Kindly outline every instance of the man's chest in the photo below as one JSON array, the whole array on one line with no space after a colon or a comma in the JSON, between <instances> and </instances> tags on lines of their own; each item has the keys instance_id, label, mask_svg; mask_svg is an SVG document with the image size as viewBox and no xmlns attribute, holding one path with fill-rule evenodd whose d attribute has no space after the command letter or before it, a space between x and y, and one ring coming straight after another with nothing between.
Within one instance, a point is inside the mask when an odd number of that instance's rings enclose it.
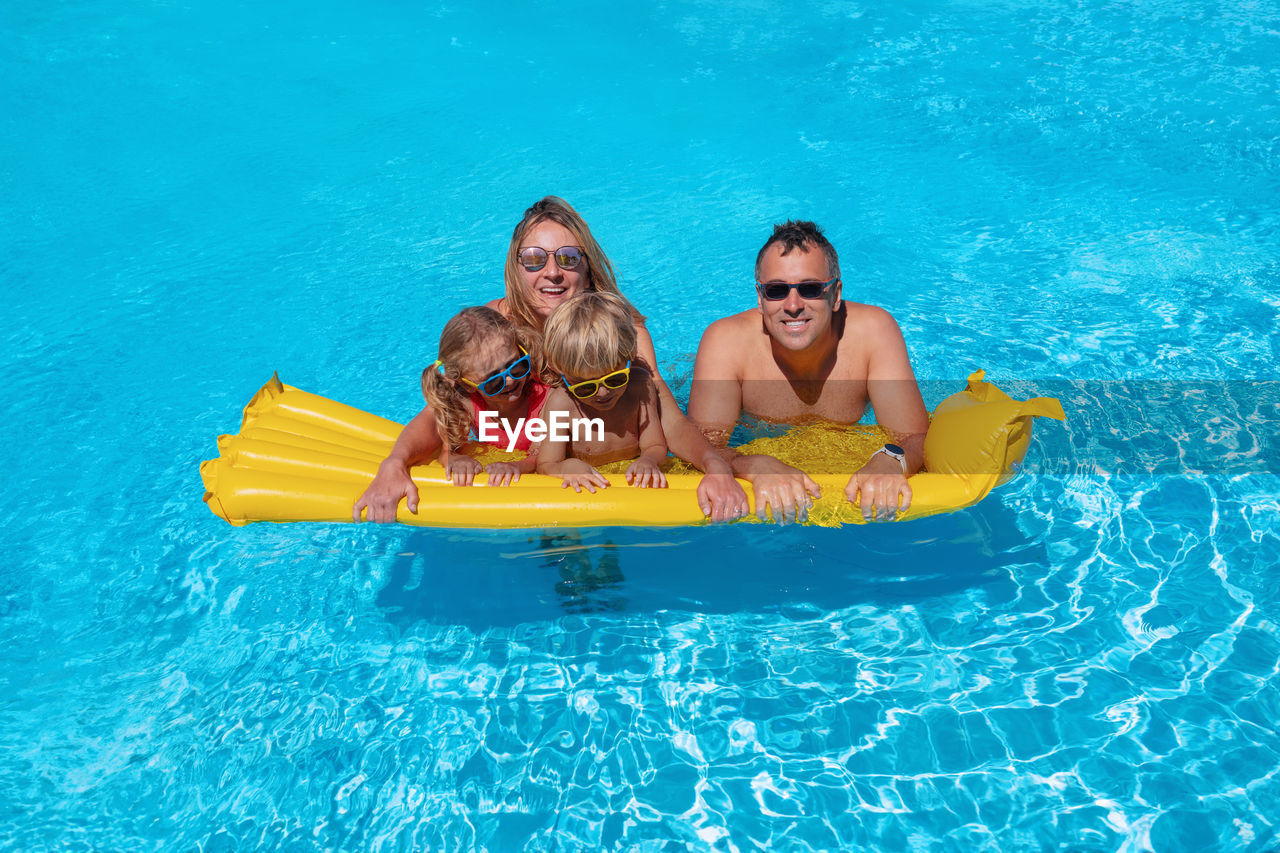
<instances>
[{"instance_id":1,"label":"man's chest","mask_svg":"<svg viewBox=\"0 0 1280 853\"><path fill-rule=\"evenodd\" d=\"M867 406L867 384L865 380L829 378L825 380L803 381L788 380L780 375L775 378L747 380L742 383L742 411L750 415L769 421L782 422L798 422L810 420L823 420L838 423L856 423L862 418Z\"/></svg>"}]
</instances>

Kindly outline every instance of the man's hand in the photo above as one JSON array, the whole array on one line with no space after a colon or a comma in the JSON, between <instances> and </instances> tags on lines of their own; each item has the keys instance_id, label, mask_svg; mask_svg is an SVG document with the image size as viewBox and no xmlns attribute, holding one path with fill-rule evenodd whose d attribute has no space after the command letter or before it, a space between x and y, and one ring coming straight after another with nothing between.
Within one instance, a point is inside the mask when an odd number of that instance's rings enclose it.
<instances>
[{"instance_id":1,"label":"man's hand","mask_svg":"<svg viewBox=\"0 0 1280 853\"><path fill-rule=\"evenodd\" d=\"M911 505L912 491L898 461L883 454L878 454L852 476L845 490L846 496L850 502L860 505L865 521L884 520L894 520L898 511L905 512Z\"/></svg>"},{"instance_id":2,"label":"man's hand","mask_svg":"<svg viewBox=\"0 0 1280 853\"><path fill-rule=\"evenodd\" d=\"M392 459L386 459L379 467L378 472L373 481L353 506L352 521L361 522L362 511L367 509L367 520L379 523L387 523L396 521L397 506L402 498L407 498L406 505L410 512L416 514L418 507L419 493L404 464Z\"/></svg>"},{"instance_id":3,"label":"man's hand","mask_svg":"<svg viewBox=\"0 0 1280 853\"><path fill-rule=\"evenodd\" d=\"M773 520L785 523L804 520L813 500L821 496L820 487L803 472L772 457L764 455L736 457L733 468L752 483L755 499L756 515L763 521L768 510Z\"/></svg>"}]
</instances>

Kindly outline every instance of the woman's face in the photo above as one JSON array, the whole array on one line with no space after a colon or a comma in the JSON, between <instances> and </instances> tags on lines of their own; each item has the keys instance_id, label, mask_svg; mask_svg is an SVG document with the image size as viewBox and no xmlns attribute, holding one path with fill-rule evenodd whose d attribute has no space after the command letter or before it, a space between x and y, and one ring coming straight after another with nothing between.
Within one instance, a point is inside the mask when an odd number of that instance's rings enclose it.
<instances>
[{"instance_id":1,"label":"woman's face","mask_svg":"<svg viewBox=\"0 0 1280 853\"><path fill-rule=\"evenodd\" d=\"M528 231L517 249L542 248L547 254L546 265L533 272L518 264L517 269L526 294L535 311L545 319L559 305L588 289L589 278L588 265L585 255L577 267L571 270L561 269L555 258L556 250L567 246L582 249L570 231L554 221L543 220Z\"/></svg>"}]
</instances>

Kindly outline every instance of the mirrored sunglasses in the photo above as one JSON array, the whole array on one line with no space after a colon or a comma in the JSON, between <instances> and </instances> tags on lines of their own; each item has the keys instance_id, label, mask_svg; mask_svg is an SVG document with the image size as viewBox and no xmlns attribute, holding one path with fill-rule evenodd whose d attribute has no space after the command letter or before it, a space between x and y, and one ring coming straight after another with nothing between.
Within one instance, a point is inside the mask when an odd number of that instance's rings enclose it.
<instances>
[{"instance_id":1,"label":"mirrored sunglasses","mask_svg":"<svg viewBox=\"0 0 1280 853\"><path fill-rule=\"evenodd\" d=\"M585 254L579 247L571 246L563 246L552 253L559 268L563 270L573 270L582 265L586 258ZM542 269L547 263L549 256L547 251L539 247L527 247L519 250L518 255L519 262L527 271L534 272Z\"/></svg>"}]
</instances>

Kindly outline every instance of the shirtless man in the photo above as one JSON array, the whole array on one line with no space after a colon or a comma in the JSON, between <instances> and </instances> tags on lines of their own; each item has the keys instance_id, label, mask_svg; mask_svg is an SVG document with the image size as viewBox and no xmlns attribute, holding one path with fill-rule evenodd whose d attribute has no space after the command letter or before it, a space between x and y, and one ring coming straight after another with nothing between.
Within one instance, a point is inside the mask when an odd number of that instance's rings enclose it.
<instances>
[{"instance_id":1,"label":"shirtless man","mask_svg":"<svg viewBox=\"0 0 1280 853\"><path fill-rule=\"evenodd\" d=\"M868 520L894 517L895 510L909 507L912 493L906 478L921 468L928 417L909 359L904 339L894 319L880 307L842 300L839 265L835 249L813 222L791 221L776 227L755 261L758 307L713 322L704 334L697 353L688 412L716 446L724 447L742 412L772 422L793 423L820 420L849 425L859 421L870 401L880 424L893 438L852 476L844 492ZM763 518L766 506L784 520L801 518L820 489L806 474L767 455L744 456L724 448L735 475L752 483L758 515Z\"/></svg>"}]
</instances>

